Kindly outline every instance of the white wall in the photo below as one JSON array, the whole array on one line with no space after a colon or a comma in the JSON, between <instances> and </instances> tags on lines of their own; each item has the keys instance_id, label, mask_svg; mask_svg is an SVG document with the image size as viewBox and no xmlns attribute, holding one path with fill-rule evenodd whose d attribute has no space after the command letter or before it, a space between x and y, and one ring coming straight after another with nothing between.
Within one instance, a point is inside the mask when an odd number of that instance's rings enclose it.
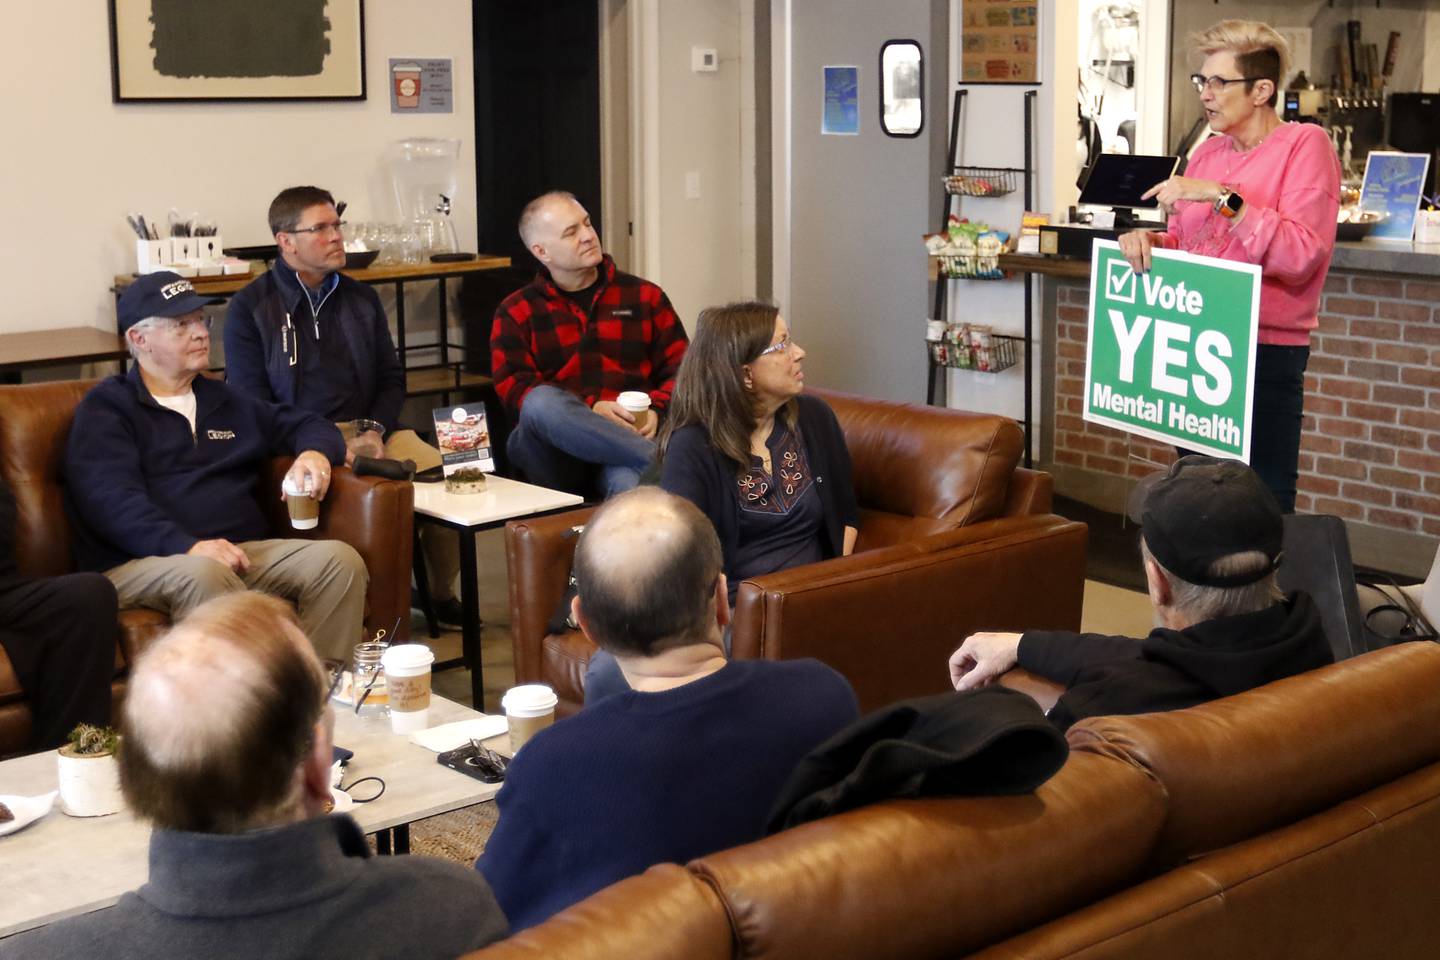
<instances>
[{"instance_id":1,"label":"white wall","mask_svg":"<svg viewBox=\"0 0 1440 960\"><path fill-rule=\"evenodd\" d=\"M134 236L123 220L129 210L163 221L170 206L218 221L227 245L271 242L264 220L269 200L284 186L315 182L348 201L347 220L387 219L396 211L378 159L387 142L410 136L458 137L463 142L454 220L463 249L476 244L472 33L469 0L428 0L424 3L372 2L366 4L367 101L359 102L212 104L114 104L111 99L107 6L99 0L82 3L8 4L6 29L0 32L0 85L5 121L0 204L9 225L0 269L0 285L5 291L0 333L79 325L114 328L113 297L107 292L115 274L134 270ZM390 57L448 57L454 59L454 114L392 116L389 111L387 64Z\"/></svg>"},{"instance_id":2,"label":"white wall","mask_svg":"<svg viewBox=\"0 0 1440 960\"><path fill-rule=\"evenodd\" d=\"M689 330L702 308L754 295L754 186L746 195L742 181L748 176L753 185L753 67L747 54L751 41L742 42L742 29L753 34L753 4L747 0L668 0L658 5L658 117L659 161L649 200L659 225L653 231L658 248L647 252L648 278L662 285ZM691 68L691 47L716 48L720 65L717 72L694 72ZM687 176L698 182L698 197L687 196Z\"/></svg>"}]
</instances>

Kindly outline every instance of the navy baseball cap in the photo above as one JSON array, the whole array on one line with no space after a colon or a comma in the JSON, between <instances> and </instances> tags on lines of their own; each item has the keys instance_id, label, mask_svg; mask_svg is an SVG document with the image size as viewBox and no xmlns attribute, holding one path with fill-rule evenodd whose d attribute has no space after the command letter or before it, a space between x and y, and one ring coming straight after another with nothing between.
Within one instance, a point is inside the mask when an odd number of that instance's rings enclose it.
<instances>
[{"instance_id":1,"label":"navy baseball cap","mask_svg":"<svg viewBox=\"0 0 1440 960\"><path fill-rule=\"evenodd\" d=\"M122 335L135 324L149 317L178 317L208 305L223 302L221 298L202 296L196 293L191 281L167 270L140 276L122 292L118 306L119 328Z\"/></svg>"},{"instance_id":2,"label":"navy baseball cap","mask_svg":"<svg viewBox=\"0 0 1440 960\"><path fill-rule=\"evenodd\" d=\"M1274 496L1250 467L1239 461L1192 455L1177 460L1169 469L1143 478L1130 496L1128 515L1141 525L1142 535L1151 554L1163 567L1189 583L1221 587L1251 584L1270 574L1280 562L1283 539L1283 517ZM1248 551L1260 551L1271 561L1256 572L1219 577L1209 576L1210 566L1220 558Z\"/></svg>"}]
</instances>

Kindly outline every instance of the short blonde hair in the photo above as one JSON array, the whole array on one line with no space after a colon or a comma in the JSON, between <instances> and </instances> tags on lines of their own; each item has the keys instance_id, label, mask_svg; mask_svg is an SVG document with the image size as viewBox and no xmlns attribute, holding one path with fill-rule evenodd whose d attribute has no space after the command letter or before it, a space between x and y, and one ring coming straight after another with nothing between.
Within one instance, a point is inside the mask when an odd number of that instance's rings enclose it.
<instances>
[{"instance_id":1,"label":"short blonde hair","mask_svg":"<svg viewBox=\"0 0 1440 960\"><path fill-rule=\"evenodd\" d=\"M1259 21L1241 20L1223 20L1191 36L1190 41L1192 48L1203 56L1225 51L1235 54L1238 67L1244 76L1269 79L1274 83L1276 91L1269 102L1272 107L1276 105L1281 82L1288 73L1291 63L1291 56L1287 40L1272 27ZM1253 84L1247 83L1246 90L1252 89Z\"/></svg>"}]
</instances>

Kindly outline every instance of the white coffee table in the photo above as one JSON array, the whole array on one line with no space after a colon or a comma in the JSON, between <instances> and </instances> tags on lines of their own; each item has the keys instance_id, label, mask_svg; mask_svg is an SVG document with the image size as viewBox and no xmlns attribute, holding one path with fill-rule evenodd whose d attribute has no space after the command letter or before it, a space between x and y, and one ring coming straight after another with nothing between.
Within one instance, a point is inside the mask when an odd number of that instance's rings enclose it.
<instances>
[{"instance_id":1,"label":"white coffee table","mask_svg":"<svg viewBox=\"0 0 1440 960\"><path fill-rule=\"evenodd\" d=\"M485 492L470 494L452 494L445 491L443 483L414 483L414 507L417 521L435 523L458 531L460 535L460 554L463 661L471 671L472 701L477 709L484 709L483 676L480 648L479 590L475 540L478 532L502 526L508 520L544 515L576 507L585 502L581 496L489 475Z\"/></svg>"},{"instance_id":2,"label":"white coffee table","mask_svg":"<svg viewBox=\"0 0 1440 960\"><path fill-rule=\"evenodd\" d=\"M58 797L53 811L38 822L0 840L0 874L5 892L0 898L0 938L107 906L148 879L149 826L127 811L99 818L72 818L63 813ZM364 776L380 776L387 786L383 795L371 803L357 803L349 812L367 833L378 833L377 844L384 852L393 836L396 852L408 850L408 824L492 799L501 786L484 783L437 764L435 753L390 732L388 719L361 720L337 702L335 743L354 752L343 781L346 785ZM56 755L51 751L0 762L0 794L38 795L57 789ZM431 726L478 717L476 711L440 697L433 698L430 716ZM508 754L508 734L486 741L492 748ZM370 796L375 785L367 782L356 789L356 796Z\"/></svg>"}]
</instances>

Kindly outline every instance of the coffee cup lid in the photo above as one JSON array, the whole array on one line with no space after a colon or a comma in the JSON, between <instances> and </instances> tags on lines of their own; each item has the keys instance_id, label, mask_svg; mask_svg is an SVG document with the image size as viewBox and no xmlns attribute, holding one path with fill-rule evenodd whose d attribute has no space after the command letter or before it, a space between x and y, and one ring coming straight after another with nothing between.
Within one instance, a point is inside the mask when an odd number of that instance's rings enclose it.
<instances>
[{"instance_id":1,"label":"coffee cup lid","mask_svg":"<svg viewBox=\"0 0 1440 960\"><path fill-rule=\"evenodd\" d=\"M626 391L618 394L617 401L624 409L635 411L648 409L651 405L651 398L647 393L640 391Z\"/></svg>"},{"instance_id":2,"label":"coffee cup lid","mask_svg":"<svg viewBox=\"0 0 1440 960\"><path fill-rule=\"evenodd\" d=\"M311 495L312 491L301 487L295 482L292 477L287 475L282 482L282 489L287 496L298 496Z\"/></svg>"},{"instance_id":3,"label":"coffee cup lid","mask_svg":"<svg viewBox=\"0 0 1440 960\"><path fill-rule=\"evenodd\" d=\"M396 671L426 667L434 662L434 654L427 645L415 643L391 645L382 656L382 664L387 671Z\"/></svg>"},{"instance_id":4,"label":"coffee cup lid","mask_svg":"<svg viewBox=\"0 0 1440 960\"><path fill-rule=\"evenodd\" d=\"M550 686L542 684L528 684L514 687L507 691L501 699L502 709L508 714L522 713L536 715L542 715L558 706L558 698Z\"/></svg>"}]
</instances>

